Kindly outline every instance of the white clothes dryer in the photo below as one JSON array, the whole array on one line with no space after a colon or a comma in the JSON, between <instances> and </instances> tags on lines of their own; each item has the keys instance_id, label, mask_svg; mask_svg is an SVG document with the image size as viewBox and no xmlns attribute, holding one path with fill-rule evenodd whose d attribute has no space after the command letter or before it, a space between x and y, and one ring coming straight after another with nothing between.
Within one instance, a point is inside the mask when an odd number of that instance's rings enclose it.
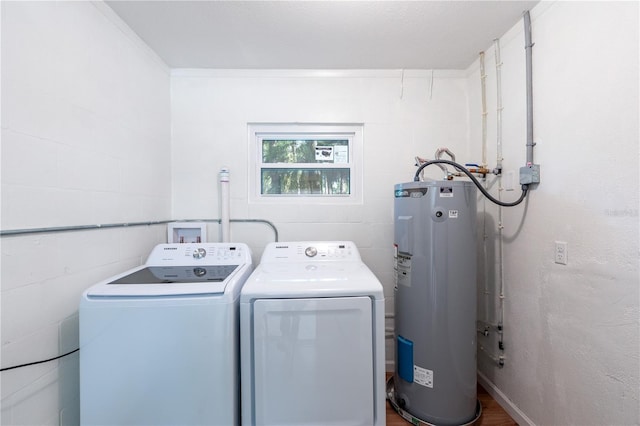
<instances>
[{"instance_id":1,"label":"white clothes dryer","mask_svg":"<svg viewBox=\"0 0 640 426\"><path fill-rule=\"evenodd\" d=\"M361 259L354 242L291 242L269 244L264 251L260 264L247 281L241 292L241 390L242 424L246 426L360 425L365 426L385 426L384 298L382 285Z\"/></svg>"},{"instance_id":2,"label":"white clothes dryer","mask_svg":"<svg viewBox=\"0 0 640 426\"><path fill-rule=\"evenodd\" d=\"M82 425L236 425L240 423L239 356L239 297L241 288L253 269L250 250L245 244L219 243L197 244L160 244L154 248L145 264L94 285L83 293L79 307L80 329L80 417Z\"/></svg>"}]
</instances>

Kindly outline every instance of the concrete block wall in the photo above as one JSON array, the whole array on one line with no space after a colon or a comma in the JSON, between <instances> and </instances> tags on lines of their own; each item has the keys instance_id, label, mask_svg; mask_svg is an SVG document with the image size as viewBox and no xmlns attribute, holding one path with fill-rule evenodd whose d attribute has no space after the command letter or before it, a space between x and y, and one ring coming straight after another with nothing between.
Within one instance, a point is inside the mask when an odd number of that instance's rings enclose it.
<instances>
[{"instance_id":1,"label":"concrete block wall","mask_svg":"<svg viewBox=\"0 0 640 426\"><path fill-rule=\"evenodd\" d=\"M1 124L2 162L2 211L1 224L2 230L159 220L169 219L171 187L169 70L104 3L98 2L1 2L2 52L2 99ZM6 367L52 357L78 348L78 301L83 290L95 282L144 262L152 246L166 239L165 226L5 237L1 239L1 366ZM56 361L1 373L1 421L3 425L79 424L78 354Z\"/></svg>"},{"instance_id":2,"label":"concrete block wall","mask_svg":"<svg viewBox=\"0 0 640 426\"><path fill-rule=\"evenodd\" d=\"M393 239L392 185L412 179L414 155L431 156L437 147L449 146L461 161L480 162L479 75L477 63L462 71L405 70L309 71L168 70L102 2L2 2L2 229L219 216L217 173L222 165L231 167L231 217L266 219L277 224L281 240L346 239L356 241L365 261L384 284L389 315L393 313L392 243ZM638 4L634 2L545 2L533 9L536 162L542 164L542 181L524 206L505 210L505 369L498 369L479 354L479 370L487 386L521 424L639 424L638 407L638 161ZM142 262L154 244L165 240L165 226L2 238L2 366L48 357L77 345L77 300L82 290L92 283ZM251 204L248 197L248 122L364 123L364 203L336 206ZM2 424L78 424L77 355L61 361L2 373ZM516 171L524 159L524 45L521 22L501 38L503 64L503 120L505 171ZM232 224L232 240L250 243L256 260L273 233L261 224ZM487 46L490 165L495 157L495 74L491 46ZM479 311L489 319L496 319L495 269L486 284L493 296ZM553 242L558 240L569 242L569 265L553 264ZM483 217L495 228L498 212L489 204ZM388 367L393 368L393 346L387 342ZM488 247L495 261L495 231ZM217 239L216 225L212 224L208 235Z\"/></svg>"},{"instance_id":3,"label":"concrete block wall","mask_svg":"<svg viewBox=\"0 0 640 426\"><path fill-rule=\"evenodd\" d=\"M532 9L534 133L534 161L541 165L541 181L521 206L504 209L504 369L499 367L481 351L478 356L479 370L486 385L521 424L558 425L634 425L640 423L639 218L639 8L638 2L545 2ZM516 190L503 192L502 199L511 200L518 198L518 168L525 164L525 55L522 20L501 38L504 175L515 172ZM486 215L488 228L488 282L482 273L479 285L479 317L494 322L498 319L499 296L496 235L498 213L496 207L487 202ZM486 46L489 165L495 165L497 124L495 48ZM479 61L469 67L470 149L479 156L481 151L481 109ZM555 241L568 242L568 265L554 263ZM499 353L494 336L478 339L493 356ZM494 195L498 185L491 178Z\"/></svg>"},{"instance_id":4,"label":"concrete block wall","mask_svg":"<svg viewBox=\"0 0 640 426\"><path fill-rule=\"evenodd\" d=\"M465 74L457 71L404 71L380 71L231 71L173 70L172 78L173 171L173 217L198 217L216 215L219 209L216 182L218 170L224 165L230 167L231 218L270 219L278 228L281 241L320 240L351 240L356 243L364 260L383 283L388 314L393 314L393 185L413 180L415 155L430 157L439 146L448 146L459 155L467 150L467 99ZM253 165L248 155L248 123L363 123L364 129L363 203L348 205L333 205L329 203L251 203L249 199L248 168ZM259 260L264 245L272 240L271 233L254 233L255 225L248 226L232 225L232 240L246 242L252 246L255 258ZM392 368L393 347L388 339L387 352L388 368ZM435 176L442 176L438 168Z\"/></svg>"}]
</instances>

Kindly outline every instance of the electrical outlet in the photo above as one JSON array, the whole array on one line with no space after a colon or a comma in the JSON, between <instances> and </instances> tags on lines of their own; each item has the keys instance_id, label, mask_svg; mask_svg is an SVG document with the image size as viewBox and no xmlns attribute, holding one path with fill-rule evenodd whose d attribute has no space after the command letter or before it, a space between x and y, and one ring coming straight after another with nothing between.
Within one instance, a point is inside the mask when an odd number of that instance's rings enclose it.
<instances>
[{"instance_id":1,"label":"electrical outlet","mask_svg":"<svg viewBox=\"0 0 640 426\"><path fill-rule=\"evenodd\" d=\"M510 170L505 173L504 178L504 187L506 191L513 191L515 188L515 183L514 185L515 179L515 172L514 170Z\"/></svg>"},{"instance_id":2,"label":"electrical outlet","mask_svg":"<svg viewBox=\"0 0 640 426\"><path fill-rule=\"evenodd\" d=\"M568 243L560 241L555 241L555 263L557 264L568 265Z\"/></svg>"}]
</instances>

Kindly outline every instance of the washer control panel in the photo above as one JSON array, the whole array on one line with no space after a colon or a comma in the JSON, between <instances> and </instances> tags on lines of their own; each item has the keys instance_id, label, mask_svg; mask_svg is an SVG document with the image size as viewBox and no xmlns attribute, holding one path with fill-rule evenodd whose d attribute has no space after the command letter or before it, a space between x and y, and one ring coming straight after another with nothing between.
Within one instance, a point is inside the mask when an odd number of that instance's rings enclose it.
<instances>
[{"instance_id":1,"label":"washer control panel","mask_svg":"<svg viewBox=\"0 0 640 426\"><path fill-rule=\"evenodd\" d=\"M192 255L195 259L201 259L205 257L207 253L205 249L198 247L200 248L195 248Z\"/></svg>"},{"instance_id":2,"label":"washer control panel","mask_svg":"<svg viewBox=\"0 0 640 426\"><path fill-rule=\"evenodd\" d=\"M317 248L313 246L310 246L305 249L305 255L308 257L314 257L316 256L318 252Z\"/></svg>"},{"instance_id":3,"label":"washer control panel","mask_svg":"<svg viewBox=\"0 0 640 426\"><path fill-rule=\"evenodd\" d=\"M334 261L361 260L358 250L353 242L347 241L307 241L303 242L275 243L269 244L265 249L261 261Z\"/></svg>"},{"instance_id":4,"label":"washer control panel","mask_svg":"<svg viewBox=\"0 0 640 426\"><path fill-rule=\"evenodd\" d=\"M173 243L171 244L161 244L155 247L151 253L147 261L147 265L161 266L184 265L213 265L251 263L251 254L249 248L245 244L223 243Z\"/></svg>"}]
</instances>

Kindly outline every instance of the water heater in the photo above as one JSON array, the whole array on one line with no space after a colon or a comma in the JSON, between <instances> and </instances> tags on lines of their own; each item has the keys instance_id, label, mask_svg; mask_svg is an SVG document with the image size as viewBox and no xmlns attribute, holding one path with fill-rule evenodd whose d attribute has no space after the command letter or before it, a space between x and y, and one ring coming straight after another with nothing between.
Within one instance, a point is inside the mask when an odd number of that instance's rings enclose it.
<instances>
[{"instance_id":1,"label":"water heater","mask_svg":"<svg viewBox=\"0 0 640 426\"><path fill-rule=\"evenodd\" d=\"M476 196L477 189L472 182L444 180L437 181L401 183L395 186L394 217L396 283L395 290L395 351L396 367L390 399L406 418L407 413L416 420L435 425L462 425L474 421L478 415L476 364Z\"/></svg>"}]
</instances>

